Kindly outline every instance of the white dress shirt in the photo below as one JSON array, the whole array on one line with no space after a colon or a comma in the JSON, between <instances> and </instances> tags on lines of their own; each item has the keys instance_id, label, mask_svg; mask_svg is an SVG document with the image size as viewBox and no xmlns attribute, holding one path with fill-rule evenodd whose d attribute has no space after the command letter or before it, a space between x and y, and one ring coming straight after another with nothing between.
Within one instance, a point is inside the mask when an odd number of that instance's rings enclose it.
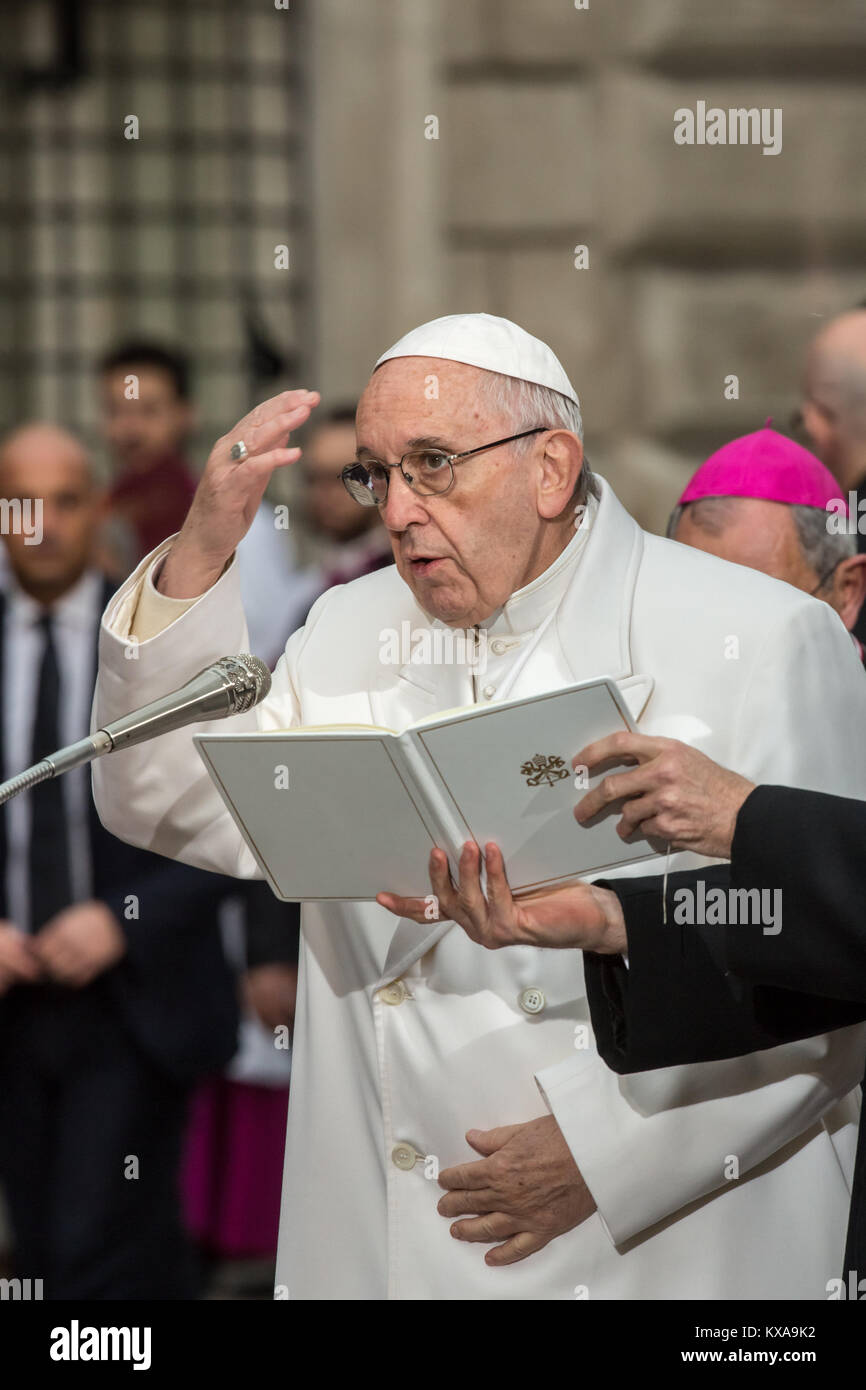
<instances>
[{"instance_id":1,"label":"white dress shirt","mask_svg":"<svg viewBox=\"0 0 866 1390\"><path fill-rule=\"evenodd\" d=\"M5 583L3 688L4 778L9 778L31 765L33 729L44 640L37 623L45 610L41 604L24 592L10 572ZM93 689L95 636L102 605L102 575L89 569L52 608L54 638L60 675L59 737L62 744L72 743L87 734ZM30 793L21 793L6 804L7 848L6 883L8 920L27 930L30 922L29 844L32 809ZM61 779L67 823L73 901L84 901L93 894L89 836L90 769L84 766L64 775Z\"/></svg>"}]
</instances>

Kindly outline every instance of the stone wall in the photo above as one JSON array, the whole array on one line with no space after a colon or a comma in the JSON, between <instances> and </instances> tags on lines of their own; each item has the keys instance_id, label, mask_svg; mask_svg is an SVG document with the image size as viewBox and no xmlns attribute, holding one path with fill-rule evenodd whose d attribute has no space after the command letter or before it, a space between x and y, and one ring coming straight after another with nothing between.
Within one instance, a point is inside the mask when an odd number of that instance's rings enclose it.
<instances>
[{"instance_id":1,"label":"stone wall","mask_svg":"<svg viewBox=\"0 0 866 1390\"><path fill-rule=\"evenodd\" d=\"M319 386L330 400L358 394L377 355L410 326L444 313L479 309L515 318L556 348L583 399L588 454L647 525L661 526L682 480L711 448L771 417L785 427L795 406L804 347L822 319L866 297L866 184L863 153L866 3L857 0L581 0L476 0L107 0L86 0L82 69L68 81L32 81L51 56L49 0L0 7L6 79L0 90L0 273L8 326L0 351L0 414L4 423L39 412L94 430L92 360L108 340L136 330L165 335L190 347L198 370L201 423L198 455L263 386L253 378L244 306L252 302L263 333L286 362L286 380ZM698 104L782 111L782 151L768 157L755 145L677 145L674 112ZM142 120L137 142L122 135L129 112ZM274 267L279 242L290 248L290 269ZM587 267L575 268L575 247L586 247Z\"/></svg>"},{"instance_id":2,"label":"stone wall","mask_svg":"<svg viewBox=\"0 0 866 1390\"><path fill-rule=\"evenodd\" d=\"M412 324L446 312L484 310L514 318L556 348L583 400L588 454L646 525L660 528L685 477L711 448L772 418L785 428L794 408L804 348L823 318L866 298L866 185L863 150L866 7L858 0L795 0L783 6L770 0L590 0L583 10L564 0L315 0L314 122L317 129L315 239L320 252L316 285L319 373L326 395L358 390L379 352ZM781 109L782 149L770 156L754 145L676 145L674 111L707 107ZM589 268L574 268L576 246L587 246ZM438 119L438 139L424 138L430 114Z\"/></svg>"}]
</instances>

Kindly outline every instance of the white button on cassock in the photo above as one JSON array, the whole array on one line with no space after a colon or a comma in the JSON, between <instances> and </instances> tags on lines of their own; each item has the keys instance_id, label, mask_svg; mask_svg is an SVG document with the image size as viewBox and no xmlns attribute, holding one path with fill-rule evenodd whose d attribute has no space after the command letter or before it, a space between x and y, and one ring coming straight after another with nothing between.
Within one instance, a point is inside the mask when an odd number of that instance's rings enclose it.
<instances>
[{"instance_id":1,"label":"white button on cassock","mask_svg":"<svg viewBox=\"0 0 866 1390\"><path fill-rule=\"evenodd\" d=\"M400 1004L409 997L409 992L403 981L399 979L380 989L379 994L380 999L386 1004L394 1006Z\"/></svg>"},{"instance_id":2,"label":"white button on cassock","mask_svg":"<svg viewBox=\"0 0 866 1390\"><path fill-rule=\"evenodd\" d=\"M413 1146L407 1143L399 1143L391 1151L392 1162L403 1171L411 1171L419 1160L423 1161L424 1155L418 1153Z\"/></svg>"},{"instance_id":3,"label":"white button on cassock","mask_svg":"<svg viewBox=\"0 0 866 1390\"><path fill-rule=\"evenodd\" d=\"M485 699L492 699L496 692L496 687L489 684L483 687L482 693Z\"/></svg>"},{"instance_id":4,"label":"white button on cassock","mask_svg":"<svg viewBox=\"0 0 866 1390\"><path fill-rule=\"evenodd\" d=\"M531 987L523 990L519 997L519 1004L522 1010L529 1014L536 1014L541 1012L545 1007L545 997L542 991L536 987Z\"/></svg>"}]
</instances>

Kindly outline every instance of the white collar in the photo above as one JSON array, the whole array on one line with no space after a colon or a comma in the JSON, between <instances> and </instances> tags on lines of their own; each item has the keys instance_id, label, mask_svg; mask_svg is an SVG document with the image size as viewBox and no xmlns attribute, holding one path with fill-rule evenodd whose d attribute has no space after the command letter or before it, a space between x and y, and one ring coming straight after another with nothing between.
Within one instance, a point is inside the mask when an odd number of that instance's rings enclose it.
<instances>
[{"instance_id":1,"label":"white collar","mask_svg":"<svg viewBox=\"0 0 866 1390\"><path fill-rule=\"evenodd\" d=\"M506 633L514 635L528 634L538 629L552 613L564 595L571 581L574 569L585 547L598 507L597 499L590 495L582 520L573 537L548 568L529 583L513 593L503 606L477 625L492 635Z\"/></svg>"},{"instance_id":2,"label":"white collar","mask_svg":"<svg viewBox=\"0 0 866 1390\"><path fill-rule=\"evenodd\" d=\"M23 590L10 568L7 574L4 587L11 620L22 627L34 626L46 611L50 611L53 618L63 625L70 625L85 631L92 626L94 613L98 606L103 580L102 574L94 569L87 569L70 589L48 608Z\"/></svg>"}]
</instances>

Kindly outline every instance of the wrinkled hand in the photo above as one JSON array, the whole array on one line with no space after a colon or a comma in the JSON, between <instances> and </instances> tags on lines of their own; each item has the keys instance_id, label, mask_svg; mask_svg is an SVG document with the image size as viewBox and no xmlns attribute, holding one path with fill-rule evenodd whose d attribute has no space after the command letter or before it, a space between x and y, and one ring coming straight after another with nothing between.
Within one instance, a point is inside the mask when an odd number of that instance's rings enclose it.
<instances>
[{"instance_id":1,"label":"wrinkled hand","mask_svg":"<svg viewBox=\"0 0 866 1390\"><path fill-rule=\"evenodd\" d=\"M429 869L432 892L426 899L405 898L385 892L376 896L379 903L395 914L421 923L443 919L453 920L477 943L491 949L518 944L560 948L577 948L604 953L621 953L627 949L625 925L619 900L610 891L578 882L514 901L508 886L502 854L495 844L486 844L484 861L487 874L487 898L483 894L480 881L481 853L475 841L464 844L459 865L459 883L453 886L446 853L438 848L430 854Z\"/></svg>"},{"instance_id":2,"label":"wrinkled hand","mask_svg":"<svg viewBox=\"0 0 866 1390\"><path fill-rule=\"evenodd\" d=\"M590 771L607 761L633 761L639 765L635 770L610 774L584 796L573 813L580 823L585 823L615 800L627 798L616 830L624 840L636 832L668 841L673 849L695 851L710 857L729 858L738 812L755 785L743 777L720 766L699 751L676 740L619 732L585 747L573 760L573 766L585 766Z\"/></svg>"},{"instance_id":3,"label":"wrinkled hand","mask_svg":"<svg viewBox=\"0 0 866 1390\"><path fill-rule=\"evenodd\" d=\"M258 405L216 442L200 479L183 527L161 566L156 582L159 592L175 598L196 597L213 584L252 523L274 469L295 462L302 452L296 447L288 447L289 433L304 423L320 400L318 392L288 390ZM231 460L230 450L240 440L248 447L248 456L242 461Z\"/></svg>"},{"instance_id":4,"label":"wrinkled hand","mask_svg":"<svg viewBox=\"0 0 866 1390\"><path fill-rule=\"evenodd\" d=\"M597 1208L553 1115L488 1131L469 1131L465 1138L483 1159L442 1170L438 1183L448 1190L437 1206L441 1216L462 1218L452 1224L451 1233L455 1239L484 1243L503 1242L485 1254L485 1262L492 1266L512 1264L543 1248L553 1239L585 1221Z\"/></svg>"},{"instance_id":5,"label":"wrinkled hand","mask_svg":"<svg viewBox=\"0 0 866 1390\"><path fill-rule=\"evenodd\" d=\"M57 983L73 988L82 988L115 964L126 952L126 942L122 929L107 905L101 901L91 900L67 908L55 915L33 939L34 947L46 974Z\"/></svg>"},{"instance_id":6,"label":"wrinkled hand","mask_svg":"<svg viewBox=\"0 0 866 1390\"><path fill-rule=\"evenodd\" d=\"M265 1027L272 1029L283 1026L292 1026L294 1021L298 976L297 967L291 963L275 962L253 967L246 972L243 981L243 990L246 1002Z\"/></svg>"},{"instance_id":7,"label":"wrinkled hand","mask_svg":"<svg viewBox=\"0 0 866 1390\"><path fill-rule=\"evenodd\" d=\"M22 931L8 920L0 920L0 997L16 984L36 982L42 976L42 967L34 948L34 939Z\"/></svg>"}]
</instances>

